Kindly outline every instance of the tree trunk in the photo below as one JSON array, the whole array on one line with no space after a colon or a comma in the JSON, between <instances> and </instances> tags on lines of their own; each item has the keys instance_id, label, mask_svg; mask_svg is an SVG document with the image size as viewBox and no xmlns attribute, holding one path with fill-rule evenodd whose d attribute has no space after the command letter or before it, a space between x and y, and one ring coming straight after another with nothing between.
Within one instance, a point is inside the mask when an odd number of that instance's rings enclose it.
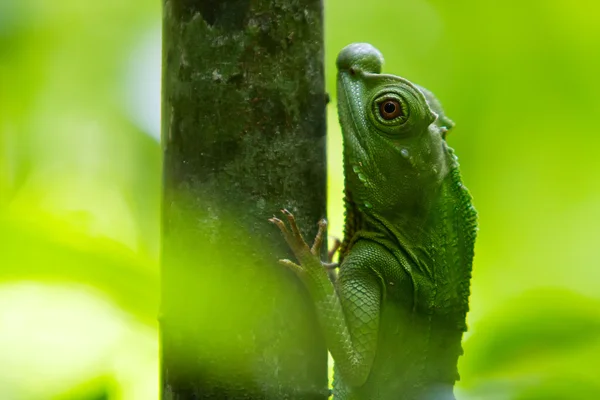
<instances>
[{"instance_id":1,"label":"tree trunk","mask_svg":"<svg viewBox=\"0 0 600 400\"><path fill-rule=\"evenodd\" d=\"M325 107L323 52L322 3L316 0L164 0L162 137L164 164L161 336L162 340L162 399L325 399L327 395L327 353L312 306L302 285L293 274L277 263L277 258L292 258L278 230L266 220L284 207L295 213L307 240L316 234L318 220L326 215Z\"/></svg>"}]
</instances>

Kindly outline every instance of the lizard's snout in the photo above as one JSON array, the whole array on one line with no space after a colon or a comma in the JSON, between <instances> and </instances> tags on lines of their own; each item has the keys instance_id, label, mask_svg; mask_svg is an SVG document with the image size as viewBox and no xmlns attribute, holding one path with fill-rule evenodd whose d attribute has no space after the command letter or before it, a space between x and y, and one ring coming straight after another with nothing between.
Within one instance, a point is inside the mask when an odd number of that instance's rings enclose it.
<instances>
[{"instance_id":1,"label":"lizard's snout","mask_svg":"<svg viewBox=\"0 0 600 400\"><path fill-rule=\"evenodd\" d=\"M347 46L341 50L337 58L336 64L339 72L347 71L353 74L358 71L379 74L381 71L384 60L381 52L371 45L367 43L354 43Z\"/></svg>"}]
</instances>

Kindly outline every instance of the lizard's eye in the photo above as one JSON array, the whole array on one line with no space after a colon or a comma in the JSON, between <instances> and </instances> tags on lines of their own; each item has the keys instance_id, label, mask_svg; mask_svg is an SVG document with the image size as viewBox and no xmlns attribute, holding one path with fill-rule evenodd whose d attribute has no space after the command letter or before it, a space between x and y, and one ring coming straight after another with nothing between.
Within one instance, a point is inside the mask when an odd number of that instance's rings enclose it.
<instances>
[{"instance_id":1,"label":"lizard's eye","mask_svg":"<svg viewBox=\"0 0 600 400\"><path fill-rule=\"evenodd\" d=\"M399 116L403 115L402 108L400 104L397 100L390 99L392 100L387 100L379 104L379 111L382 118L386 120L391 120Z\"/></svg>"},{"instance_id":2,"label":"lizard's eye","mask_svg":"<svg viewBox=\"0 0 600 400\"><path fill-rule=\"evenodd\" d=\"M396 125L403 124L406 120L408 116L408 109L405 100L398 94L389 92L376 98L373 103L373 113L379 122L388 125Z\"/></svg>"}]
</instances>

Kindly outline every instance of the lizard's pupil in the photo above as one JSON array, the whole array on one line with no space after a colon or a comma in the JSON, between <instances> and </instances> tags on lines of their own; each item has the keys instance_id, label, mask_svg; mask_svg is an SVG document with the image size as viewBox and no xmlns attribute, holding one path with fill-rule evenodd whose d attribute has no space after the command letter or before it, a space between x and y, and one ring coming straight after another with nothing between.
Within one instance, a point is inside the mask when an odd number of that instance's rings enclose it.
<instances>
[{"instance_id":1,"label":"lizard's pupil","mask_svg":"<svg viewBox=\"0 0 600 400\"><path fill-rule=\"evenodd\" d=\"M380 114L383 119L387 120L391 120L399 116L403 115L402 108L400 104L397 100L388 100L380 104Z\"/></svg>"}]
</instances>

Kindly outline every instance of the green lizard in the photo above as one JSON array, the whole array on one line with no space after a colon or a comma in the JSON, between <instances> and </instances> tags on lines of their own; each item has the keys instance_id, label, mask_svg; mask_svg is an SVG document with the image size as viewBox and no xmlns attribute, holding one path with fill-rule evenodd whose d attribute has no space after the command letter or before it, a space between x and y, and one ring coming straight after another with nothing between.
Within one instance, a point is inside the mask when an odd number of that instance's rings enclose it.
<instances>
[{"instance_id":1,"label":"green lizard","mask_svg":"<svg viewBox=\"0 0 600 400\"><path fill-rule=\"evenodd\" d=\"M453 385L458 378L457 361L462 352L461 339L465 330L474 243L476 235L476 212L472 205L470 194L462 183L456 156L445 140L446 133L453 125L432 93L400 77L381 73L383 58L379 51L369 44L352 44L342 49L337 59L338 108L344 143L345 194L346 220L344 238L340 251L340 267L337 280L332 284L319 257L326 228L325 220L319 222L319 232L311 249L303 239L292 214L284 210L290 229L278 218L271 219L280 229L299 262L280 260L296 272L307 288L315 304L318 319L334 362L334 399L453 399Z\"/></svg>"}]
</instances>

